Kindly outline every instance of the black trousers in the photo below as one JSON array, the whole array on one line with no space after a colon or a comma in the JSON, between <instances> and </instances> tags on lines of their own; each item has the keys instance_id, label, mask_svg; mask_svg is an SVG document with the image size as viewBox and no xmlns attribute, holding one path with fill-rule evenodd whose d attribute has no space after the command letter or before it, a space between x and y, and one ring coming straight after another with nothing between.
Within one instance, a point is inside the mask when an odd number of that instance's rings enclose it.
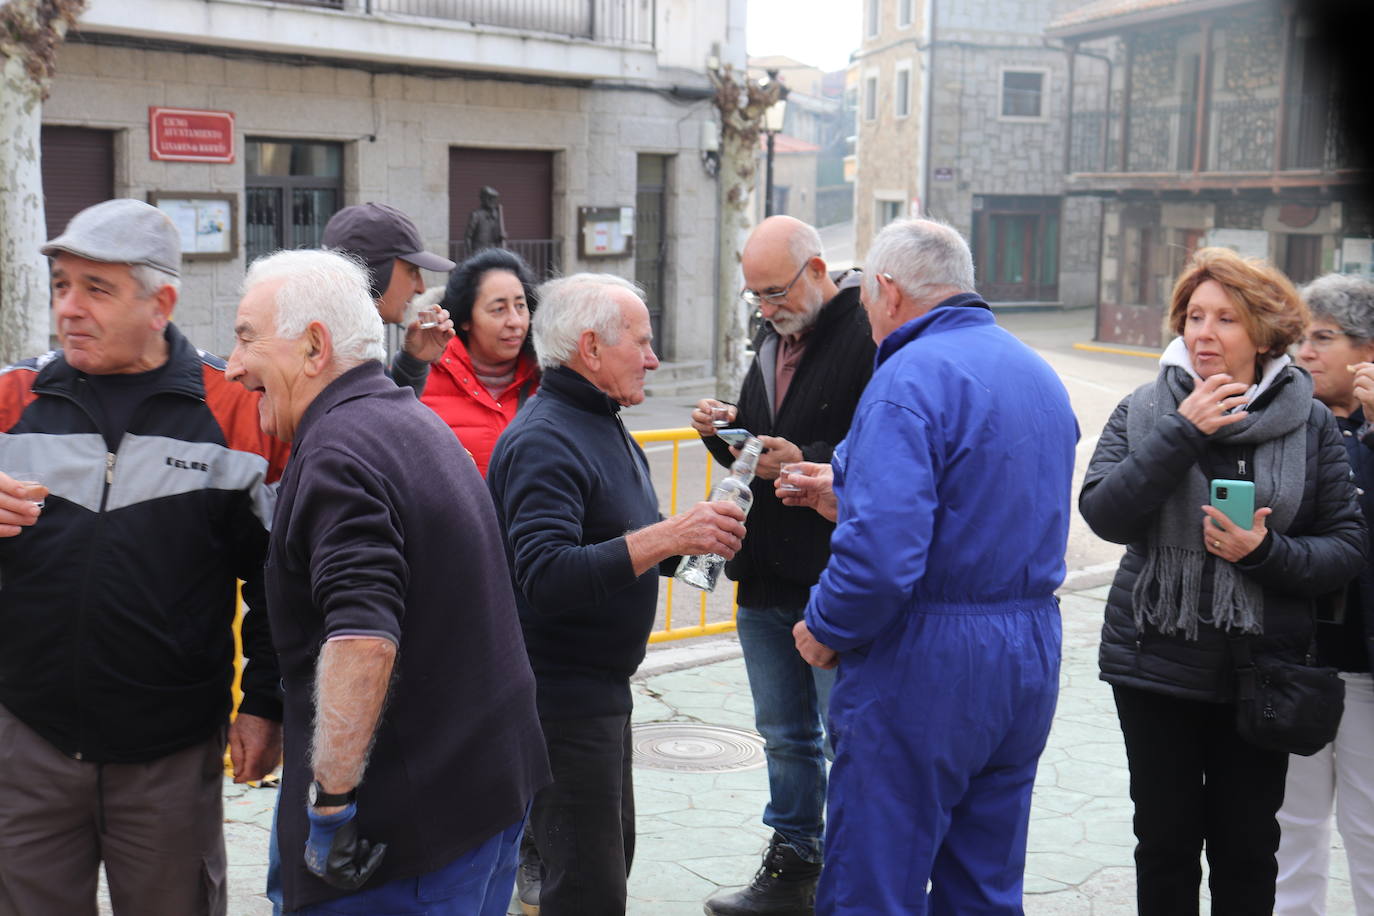
<instances>
[{"instance_id":1,"label":"black trousers","mask_svg":"<svg viewBox=\"0 0 1374 916\"><path fill-rule=\"evenodd\" d=\"M1235 705L1193 701L1116 685L1113 689L1127 753L1135 821L1138 912L1144 916L1188 916L1199 913L1200 854L1206 846L1213 915L1236 916L1272 914L1275 899L1276 859L1280 831L1275 816L1283 800L1288 754L1258 748L1243 741L1234 730Z\"/></svg>"},{"instance_id":2,"label":"black trousers","mask_svg":"<svg viewBox=\"0 0 1374 916\"><path fill-rule=\"evenodd\" d=\"M635 838L629 714L605 717L541 720L554 782L535 795L531 815L534 839L545 868L539 907L542 916L612 916L625 913L627 879L633 857Z\"/></svg>"}]
</instances>

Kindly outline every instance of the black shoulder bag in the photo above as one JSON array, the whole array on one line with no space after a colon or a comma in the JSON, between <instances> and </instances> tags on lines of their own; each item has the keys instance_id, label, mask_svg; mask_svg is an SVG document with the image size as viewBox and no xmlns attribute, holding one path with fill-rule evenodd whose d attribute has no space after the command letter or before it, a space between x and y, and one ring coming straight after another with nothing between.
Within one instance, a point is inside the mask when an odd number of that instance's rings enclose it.
<instances>
[{"instance_id":1,"label":"black shoulder bag","mask_svg":"<svg viewBox=\"0 0 1374 916\"><path fill-rule=\"evenodd\" d=\"M1240 737L1255 746L1305 756L1316 754L1335 738L1343 714L1345 685L1335 668L1315 664L1315 619L1314 632L1304 661L1300 663L1253 655L1251 638L1243 635L1231 636L1229 640L1236 681L1236 726Z\"/></svg>"},{"instance_id":2,"label":"black shoulder bag","mask_svg":"<svg viewBox=\"0 0 1374 916\"><path fill-rule=\"evenodd\" d=\"M1305 756L1316 754L1334 739L1343 714L1345 685L1336 668L1316 665L1316 623L1315 600L1309 603L1311 631L1305 657L1301 663L1281 660L1252 653L1253 639L1243 634L1230 635L1229 642L1235 679L1237 733L1247 742L1258 747ZM1215 476L1215 456L1209 452L1207 457Z\"/></svg>"}]
</instances>

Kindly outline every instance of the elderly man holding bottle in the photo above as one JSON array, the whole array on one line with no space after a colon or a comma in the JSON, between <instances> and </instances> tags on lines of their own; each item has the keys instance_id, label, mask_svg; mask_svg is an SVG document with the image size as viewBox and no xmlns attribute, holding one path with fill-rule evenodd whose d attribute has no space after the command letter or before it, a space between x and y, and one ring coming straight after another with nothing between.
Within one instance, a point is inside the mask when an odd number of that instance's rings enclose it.
<instances>
[{"instance_id":1,"label":"elderly man holding bottle","mask_svg":"<svg viewBox=\"0 0 1374 916\"><path fill-rule=\"evenodd\" d=\"M619 418L620 408L642 402L645 374L656 367L647 308L634 284L612 275L579 274L549 282L538 291L540 306L533 319L533 341L543 376L540 389L501 436L492 455L487 480L505 533L526 647L536 678L536 699L555 781L534 799L531 816L535 842L546 869L539 902L542 916L623 914L635 836L630 733L630 677L643 659L657 608L658 574L671 574L679 555L712 554L733 557L744 535L743 511L731 502L702 502L671 518L661 520L646 458Z\"/></svg>"}]
</instances>

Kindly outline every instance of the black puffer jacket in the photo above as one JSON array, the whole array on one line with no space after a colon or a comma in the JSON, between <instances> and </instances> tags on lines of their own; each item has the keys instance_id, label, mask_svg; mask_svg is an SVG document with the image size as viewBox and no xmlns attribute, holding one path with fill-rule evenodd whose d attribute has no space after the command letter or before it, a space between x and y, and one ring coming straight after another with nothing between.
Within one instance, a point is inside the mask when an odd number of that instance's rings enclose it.
<instances>
[{"instance_id":1,"label":"black puffer jacket","mask_svg":"<svg viewBox=\"0 0 1374 916\"><path fill-rule=\"evenodd\" d=\"M1374 669L1374 563L1366 565L1356 580L1351 583L1347 591L1340 621L1318 620L1318 645L1322 662L1350 672L1368 672ZM1366 427L1363 411L1358 409L1352 415L1335 419L1341 431L1359 495L1359 504L1367 524L1374 524L1374 431Z\"/></svg>"},{"instance_id":2,"label":"black puffer jacket","mask_svg":"<svg viewBox=\"0 0 1374 916\"><path fill-rule=\"evenodd\" d=\"M1126 436L1128 398L1117 407L1103 430L1086 475L1079 501L1080 512L1096 534L1107 540L1128 545L1108 597L1099 661L1103 681L1201 701L1229 702L1234 694L1226 634L1204 622L1196 640L1160 633L1151 626L1137 632L1132 607L1132 589L1145 560L1145 541L1159 508L1193 464L1202 461L1205 470L1225 468L1227 476L1235 476L1234 451L1209 448L1207 438L1189 421L1176 413L1163 417L1146 440L1129 449ZM1366 534L1341 436L1329 409L1314 399L1307 424L1307 467L1301 504L1287 533L1271 532L1258 549L1235 565L1242 573L1259 583L1264 591L1263 633L1255 647L1260 654L1296 659L1303 656L1311 636L1311 609L1317 597L1343 588L1364 564ZM1208 616L1213 558L1210 554L1203 575L1202 615Z\"/></svg>"}]
</instances>

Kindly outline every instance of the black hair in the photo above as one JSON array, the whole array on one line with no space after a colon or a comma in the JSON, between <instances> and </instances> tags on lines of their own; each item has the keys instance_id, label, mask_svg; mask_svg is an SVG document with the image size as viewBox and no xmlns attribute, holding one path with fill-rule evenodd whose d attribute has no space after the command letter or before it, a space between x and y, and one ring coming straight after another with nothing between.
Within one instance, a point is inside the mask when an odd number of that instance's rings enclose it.
<instances>
[{"instance_id":1,"label":"black hair","mask_svg":"<svg viewBox=\"0 0 1374 916\"><path fill-rule=\"evenodd\" d=\"M458 337L468 345L468 332L461 326L471 321L477 293L486 274L492 271L507 271L516 276L522 286L530 316L535 312L536 301L532 271L520 256L504 248L488 248L479 252L460 264L450 275L440 305L448 311ZM523 351L532 354L532 336L527 331Z\"/></svg>"}]
</instances>

